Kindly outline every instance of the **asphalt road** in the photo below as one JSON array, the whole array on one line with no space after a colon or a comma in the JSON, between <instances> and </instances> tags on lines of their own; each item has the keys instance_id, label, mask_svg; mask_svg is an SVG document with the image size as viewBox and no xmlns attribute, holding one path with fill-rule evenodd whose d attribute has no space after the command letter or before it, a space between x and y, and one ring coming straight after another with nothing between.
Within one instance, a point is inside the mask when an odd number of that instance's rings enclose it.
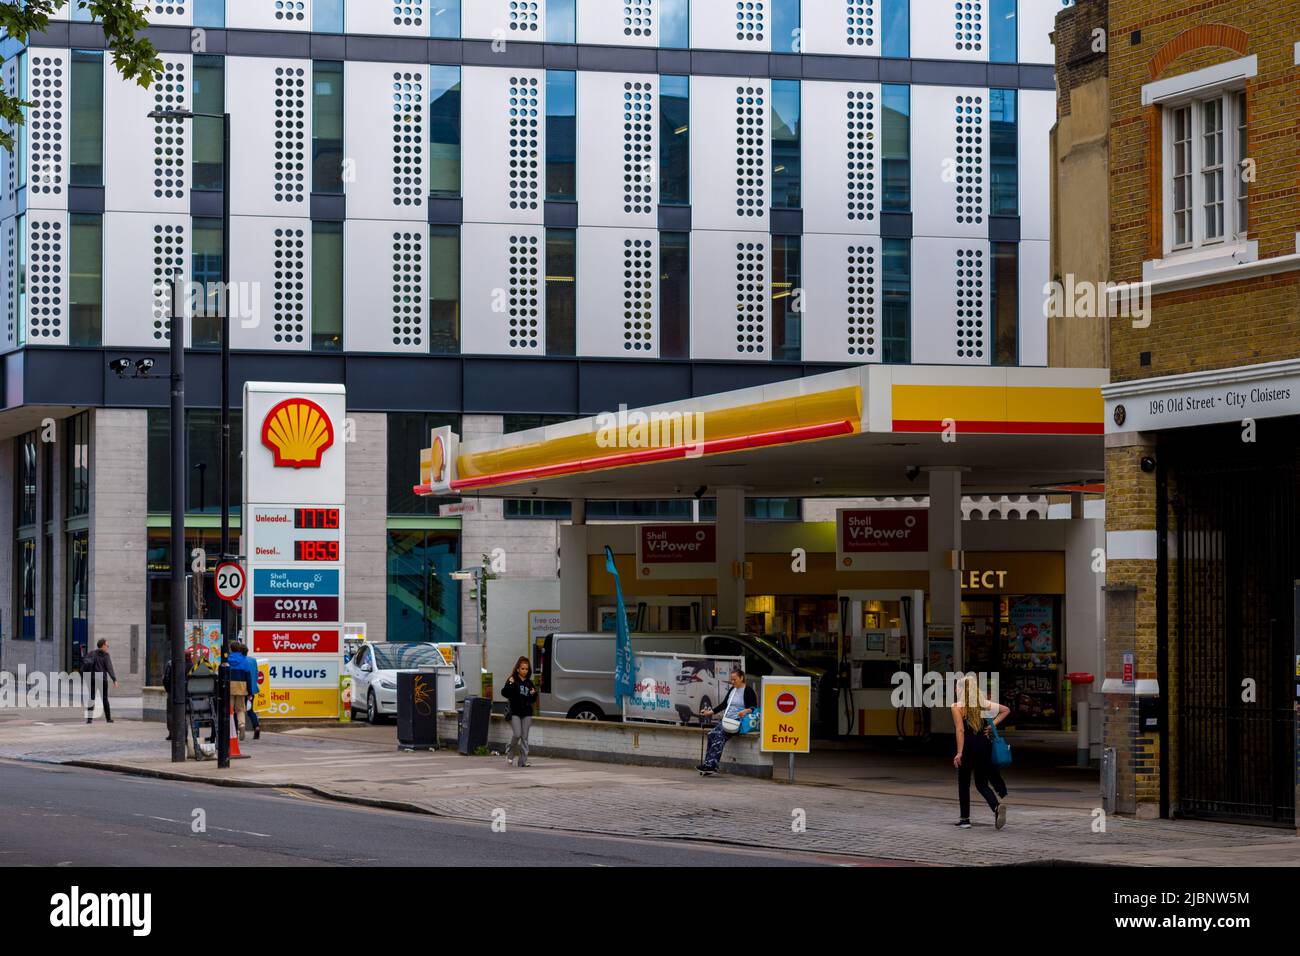
<instances>
[{"instance_id":1,"label":"asphalt road","mask_svg":"<svg viewBox=\"0 0 1300 956\"><path fill-rule=\"evenodd\" d=\"M354 806L283 791L208 786L67 767L0 761L0 869L21 866L686 866L690 867L834 865L844 861L823 857L688 843L592 836L510 827L497 833L488 825ZM191 826L201 809L207 832L194 833Z\"/></svg>"}]
</instances>

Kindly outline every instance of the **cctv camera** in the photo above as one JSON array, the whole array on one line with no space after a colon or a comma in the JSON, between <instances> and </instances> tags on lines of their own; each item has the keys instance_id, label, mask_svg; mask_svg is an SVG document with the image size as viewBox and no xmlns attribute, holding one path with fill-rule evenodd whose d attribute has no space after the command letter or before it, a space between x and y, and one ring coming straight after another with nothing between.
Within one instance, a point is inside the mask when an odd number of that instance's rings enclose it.
<instances>
[{"instance_id":1,"label":"cctv camera","mask_svg":"<svg viewBox=\"0 0 1300 956\"><path fill-rule=\"evenodd\" d=\"M824 479L820 476L814 476L812 481L815 486L820 486L823 482Z\"/></svg>"},{"instance_id":2,"label":"cctv camera","mask_svg":"<svg viewBox=\"0 0 1300 956\"><path fill-rule=\"evenodd\" d=\"M120 376L124 375L131 367L131 363L129 359L123 358L119 358L110 363L110 369L115 373Z\"/></svg>"},{"instance_id":3,"label":"cctv camera","mask_svg":"<svg viewBox=\"0 0 1300 956\"><path fill-rule=\"evenodd\" d=\"M1157 464L1154 457L1148 456L1141 457L1140 464L1141 470L1146 473L1151 473L1155 471Z\"/></svg>"},{"instance_id":4,"label":"cctv camera","mask_svg":"<svg viewBox=\"0 0 1300 956\"><path fill-rule=\"evenodd\" d=\"M155 364L153 359L149 358L144 358L137 361L136 366L137 372L140 374L146 374L152 370Z\"/></svg>"},{"instance_id":5,"label":"cctv camera","mask_svg":"<svg viewBox=\"0 0 1300 956\"><path fill-rule=\"evenodd\" d=\"M694 492L694 496L697 500L702 499L707 490L707 485L702 485Z\"/></svg>"},{"instance_id":6,"label":"cctv camera","mask_svg":"<svg viewBox=\"0 0 1300 956\"><path fill-rule=\"evenodd\" d=\"M905 477L910 482L915 482L921 472L921 468L916 465L907 465L904 470Z\"/></svg>"}]
</instances>

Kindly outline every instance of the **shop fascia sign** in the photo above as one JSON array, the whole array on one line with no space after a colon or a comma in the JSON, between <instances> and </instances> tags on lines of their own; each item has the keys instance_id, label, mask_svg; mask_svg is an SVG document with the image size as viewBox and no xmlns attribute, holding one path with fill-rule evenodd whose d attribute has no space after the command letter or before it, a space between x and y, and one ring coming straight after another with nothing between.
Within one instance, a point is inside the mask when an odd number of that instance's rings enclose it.
<instances>
[{"instance_id":1,"label":"shop fascia sign","mask_svg":"<svg viewBox=\"0 0 1300 956\"><path fill-rule=\"evenodd\" d=\"M1300 414L1300 362L1289 360L1284 362L1170 376L1104 387L1107 433L1138 432L1230 422L1240 423L1247 419L1273 418Z\"/></svg>"},{"instance_id":2,"label":"shop fascia sign","mask_svg":"<svg viewBox=\"0 0 1300 956\"><path fill-rule=\"evenodd\" d=\"M961 586L963 590L999 590L1005 587L1008 572L1004 570L961 570Z\"/></svg>"}]
</instances>

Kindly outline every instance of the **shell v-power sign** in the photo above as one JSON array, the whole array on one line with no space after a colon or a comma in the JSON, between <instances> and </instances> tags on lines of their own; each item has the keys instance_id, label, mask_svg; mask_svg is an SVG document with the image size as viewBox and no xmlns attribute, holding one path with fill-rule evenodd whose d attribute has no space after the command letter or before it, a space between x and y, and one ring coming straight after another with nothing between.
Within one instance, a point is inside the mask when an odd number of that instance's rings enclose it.
<instances>
[{"instance_id":1,"label":"shell v-power sign","mask_svg":"<svg viewBox=\"0 0 1300 956\"><path fill-rule=\"evenodd\" d=\"M341 631L344 619L345 517L345 473L344 426L346 395L344 385L249 383L244 389L244 535L251 595L246 598L246 639L261 668L263 685L254 705L259 713L275 717L320 719L340 716Z\"/></svg>"}]
</instances>

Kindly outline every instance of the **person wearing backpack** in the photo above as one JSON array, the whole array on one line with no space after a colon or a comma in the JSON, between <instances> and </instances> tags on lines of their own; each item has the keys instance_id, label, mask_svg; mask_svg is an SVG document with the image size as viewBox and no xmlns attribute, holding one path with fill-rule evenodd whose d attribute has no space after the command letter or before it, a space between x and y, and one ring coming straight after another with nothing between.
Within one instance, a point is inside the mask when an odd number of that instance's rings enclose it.
<instances>
[{"instance_id":1,"label":"person wearing backpack","mask_svg":"<svg viewBox=\"0 0 1300 956\"><path fill-rule=\"evenodd\" d=\"M109 723L113 722L109 703L108 682L111 677L114 688L119 686L108 650L108 639L101 638L97 641L96 648L84 661L82 667L83 674L89 674L90 694L90 704L87 712L86 723L91 725L95 708L96 692L96 675L102 673L102 704L105 721Z\"/></svg>"},{"instance_id":2,"label":"person wearing backpack","mask_svg":"<svg viewBox=\"0 0 1300 956\"><path fill-rule=\"evenodd\" d=\"M739 732L741 720L751 714L757 708L757 697L753 689L747 686L744 670L737 666L732 669L729 679L730 687L727 694L717 708L704 708L701 712L701 717L710 717L721 713L721 720L709 733L705 760L695 768L703 777L716 774L727 741L730 736Z\"/></svg>"},{"instance_id":3,"label":"person wearing backpack","mask_svg":"<svg viewBox=\"0 0 1300 956\"><path fill-rule=\"evenodd\" d=\"M1001 830L1006 824L1006 801L1008 790L994 759L994 739L997 734L996 727L1009 713L1009 708L982 697L975 674L967 674L958 692L958 699L951 707L956 735L956 753L952 763L958 771L960 818L956 826L963 829L970 829L970 785L973 776L976 788L994 813L996 829Z\"/></svg>"}]
</instances>

